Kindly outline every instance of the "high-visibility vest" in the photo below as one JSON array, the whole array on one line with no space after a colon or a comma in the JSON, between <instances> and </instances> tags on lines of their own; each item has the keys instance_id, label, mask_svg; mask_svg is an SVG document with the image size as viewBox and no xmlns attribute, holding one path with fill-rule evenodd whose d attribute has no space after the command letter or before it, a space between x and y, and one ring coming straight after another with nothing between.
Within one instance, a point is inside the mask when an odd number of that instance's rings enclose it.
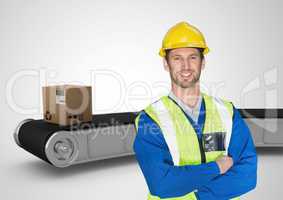
<instances>
[{"instance_id":1,"label":"high-visibility vest","mask_svg":"<svg viewBox=\"0 0 283 200\"><path fill-rule=\"evenodd\" d=\"M203 162L209 162L214 161L221 155L227 155L228 148L231 136L232 129L233 107L232 103L224 99L208 95L202 92L201 92L205 105L205 120L202 134L202 137L207 138L215 136L220 133L224 136L224 148L220 150L213 148L209 149L209 143L207 148L204 149L204 145L200 144L194 128L179 105L167 96L164 96L155 102L146 107L144 110L150 117L160 128L168 147L175 166L193 165L197 165ZM183 196L168 198L166 200L197 200L194 191ZM160 198L149 193L148 196L148 200L164 200ZM135 120L136 127L138 128L138 122L140 117L140 113ZM240 199L238 198L233 198L233 200Z\"/></svg>"}]
</instances>

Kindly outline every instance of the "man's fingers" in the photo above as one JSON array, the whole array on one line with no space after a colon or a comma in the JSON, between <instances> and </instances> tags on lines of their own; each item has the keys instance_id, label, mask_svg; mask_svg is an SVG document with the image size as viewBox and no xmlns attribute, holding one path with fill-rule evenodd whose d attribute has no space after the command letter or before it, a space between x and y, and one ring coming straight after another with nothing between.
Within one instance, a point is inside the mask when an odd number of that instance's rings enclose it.
<instances>
[{"instance_id":1,"label":"man's fingers","mask_svg":"<svg viewBox=\"0 0 283 200\"><path fill-rule=\"evenodd\" d=\"M216 161L217 165L218 164L221 174L223 174L227 172L233 165L233 159L231 157L227 156L223 156L219 158Z\"/></svg>"}]
</instances>

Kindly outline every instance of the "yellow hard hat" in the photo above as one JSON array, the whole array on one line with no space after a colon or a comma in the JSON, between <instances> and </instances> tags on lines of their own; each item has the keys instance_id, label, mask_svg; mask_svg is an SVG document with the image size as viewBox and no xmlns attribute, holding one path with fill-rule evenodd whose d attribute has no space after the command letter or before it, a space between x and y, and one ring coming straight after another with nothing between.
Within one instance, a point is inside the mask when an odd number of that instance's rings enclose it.
<instances>
[{"instance_id":1,"label":"yellow hard hat","mask_svg":"<svg viewBox=\"0 0 283 200\"><path fill-rule=\"evenodd\" d=\"M203 54L207 54L209 51L209 49L206 44L205 39L202 33L195 27L191 25L186 22L179 22L168 30L162 42L162 46L159 52L160 57L165 57L166 53L165 50L170 49L186 47L204 48Z\"/></svg>"}]
</instances>

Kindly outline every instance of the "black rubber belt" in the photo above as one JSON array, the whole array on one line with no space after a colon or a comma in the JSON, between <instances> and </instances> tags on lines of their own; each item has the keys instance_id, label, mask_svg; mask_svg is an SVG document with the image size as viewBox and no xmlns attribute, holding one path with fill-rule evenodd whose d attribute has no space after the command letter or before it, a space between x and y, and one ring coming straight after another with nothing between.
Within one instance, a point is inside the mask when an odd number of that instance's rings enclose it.
<instances>
[{"instance_id":1,"label":"black rubber belt","mask_svg":"<svg viewBox=\"0 0 283 200\"><path fill-rule=\"evenodd\" d=\"M18 135L20 146L29 152L42 159L50 163L46 156L45 151L45 145L51 135L58 131L64 130L68 131L73 130L77 130L89 128L95 128L113 126L129 124L134 124L135 116L136 118L137 113L132 113L129 112L125 113L117 113L105 114L93 115L92 118L93 118L91 122L86 122L82 123L77 126L62 126L55 124L49 123L43 120L34 120L24 123L20 128Z\"/></svg>"}]
</instances>

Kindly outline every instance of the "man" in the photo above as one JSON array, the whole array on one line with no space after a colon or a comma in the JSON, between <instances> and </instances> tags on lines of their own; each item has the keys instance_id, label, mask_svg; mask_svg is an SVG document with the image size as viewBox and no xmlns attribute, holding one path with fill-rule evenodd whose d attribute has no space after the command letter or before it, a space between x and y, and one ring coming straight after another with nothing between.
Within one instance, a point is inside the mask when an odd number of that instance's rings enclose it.
<instances>
[{"instance_id":1,"label":"man","mask_svg":"<svg viewBox=\"0 0 283 200\"><path fill-rule=\"evenodd\" d=\"M181 22L169 29L163 40L159 55L163 57L164 69L169 72L171 80L171 90L168 96L164 96L155 102L149 105L139 113L135 121L137 133L133 146L137 160L144 176L149 190L148 200L158 200L162 199L171 200L219 200L238 199L243 194L255 188L257 177L257 157L254 145L249 129L238 111L230 101L209 95L201 91L199 80L201 73L205 66L205 60L204 55L208 53L209 49L201 32L195 27L185 22Z\"/></svg>"}]
</instances>

